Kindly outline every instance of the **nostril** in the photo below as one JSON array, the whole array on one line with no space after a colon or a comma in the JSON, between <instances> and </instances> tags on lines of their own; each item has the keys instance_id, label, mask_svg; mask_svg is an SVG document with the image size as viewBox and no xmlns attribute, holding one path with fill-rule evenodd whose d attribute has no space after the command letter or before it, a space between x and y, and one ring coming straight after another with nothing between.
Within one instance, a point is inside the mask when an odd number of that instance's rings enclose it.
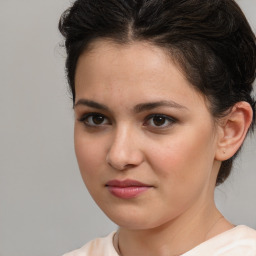
<instances>
[{"instance_id":1,"label":"nostril","mask_svg":"<svg viewBox=\"0 0 256 256\"><path fill-rule=\"evenodd\" d=\"M130 156L125 157L120 154L114 156L109 154L108 154L106 158L106 160L107 164L111 166L113 168L117 170L125 170L133 168L139 165L141 161L135 160L132 156L128 157ZM132 160L133 158L134 160L134 161Z\"/></svg>"},{"instance_id":2,"label":"nostril","mask_svg":"<svg viewBox=\"0 0 256 256\"><path fill-rule=\"evenodd\" d=\"M115 157L115 159L108 156L107 155L106 161L108 164L109 165L113 168L119 170L124 170L127 165L130 165L125 163L124 163L120 160L122 159L116 159Z\"/></svg>"},{"instance_id":3,"label":"nostril","mask_svg":"<svg viewBox=\"0 0 256 256\"><path fill-rule=\"evenodd\" d=\"M135 164L128 164L124 166L124 169L127 169L132 168L136 166Z\"/></svg>"},{"instance_id":4,"label":"nostril","mask_svg":"<svg viewBox=\"0 0 256 256\"><path fill-rule=\"evenodd\" d=\"M138 161L137 159L136 163L134 160L134 164L131 160L130 163L127 161L121 159L117 160L118 159L112 159L108 157L106 159L107 164L113 168L117 170L123 171L137 167L142 161L143 160Z\"/></svg>"}]
</instances>

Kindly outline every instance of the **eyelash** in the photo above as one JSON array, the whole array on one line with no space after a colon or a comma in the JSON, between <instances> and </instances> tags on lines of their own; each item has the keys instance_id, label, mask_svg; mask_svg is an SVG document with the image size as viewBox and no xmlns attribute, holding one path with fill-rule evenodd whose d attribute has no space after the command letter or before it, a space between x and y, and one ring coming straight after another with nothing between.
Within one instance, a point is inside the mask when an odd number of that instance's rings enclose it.
<instances>
[{"instance_id":1,"label":"eyelash","mask_svg":"<svg viewBox=\"0 0 256 256\"><path fill-rule=\"evenodd\" d=\"M177 122L177 119L174 118L163 114L151 114L145 118L145 121L143 122L143 126L150 126L157 129L162 129L167 128L171 126ZM111 123L108 118L104 115L99 113L92 112L84 115L80 118L79 117L78 121L83 123L86 127L93 128L99 128L105 125L111 125ZM104 119L103 122L103 123L97 124L90 124L88 120L90 119L88 118L93 118L95 117L99 117ZM151 118L153 122L153 118L158 118L163 119L165 125L154 125L150 124L150 122ZM104 123L105 120L106 121L107 119L107 123ZM92 121L94 120L89 120ZM166 123L167 121L167 125Z\"/></svg>"},{"instance_id":2,"label":"eyelash","mask_svg":"<svg viewBox=\"0 0 256 256\"><path fill-rule=\"evenodd\" d=\"M160 129L163 128L161 129L167 128L171 126L177 122L178 121L174 118L163 114L154 114L150 115L146 117L146 123L145 121L143 125L146 126L150 126L150 124L148 124L151 118L153 122L153 118L163 118L164 122L164 123L169 122L163 126L164 125L159 126L155 125L151 125L152 127Z\"/></svg>"},{"instance_id":3,"label":"eyelash","mask_svg":"<svg viewBox=\"0 0 256 256\"><path fill-rule=\"evenodd\" d=\"M90 124L88 121L89 118L99 117L103 117L106 121L107 118L102 114L98 113L91 112L93 113L89 113L84 115L80 118L79 117L78 121L83 123L85 126L94 128L99 127L103 125L106 125L104 124ZM110 122L107 124L111 124Z\"/></svg>"}]
</instances>

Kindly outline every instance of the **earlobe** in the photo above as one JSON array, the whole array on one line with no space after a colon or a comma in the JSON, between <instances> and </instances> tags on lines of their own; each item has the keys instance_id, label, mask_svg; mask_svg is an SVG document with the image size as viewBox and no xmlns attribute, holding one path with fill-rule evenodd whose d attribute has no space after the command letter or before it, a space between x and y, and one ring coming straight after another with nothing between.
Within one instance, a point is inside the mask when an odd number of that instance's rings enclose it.
<instances>
[{"instance_id":1,"label":"earlobe","mask_svg":"<svg viewBox=\"0 0 256 256\"><path fill-rule=\"evenodd\" d=\"M217 149L215 159L221 161L227 160L233 156L238 150L241 146L245 138L252 121L252 115L253 117L252 109L249 103L243 101L235 104L232 108L230 112L227 116L223 117L219 126L219 133Z\"/></svg>"}]
</instances>

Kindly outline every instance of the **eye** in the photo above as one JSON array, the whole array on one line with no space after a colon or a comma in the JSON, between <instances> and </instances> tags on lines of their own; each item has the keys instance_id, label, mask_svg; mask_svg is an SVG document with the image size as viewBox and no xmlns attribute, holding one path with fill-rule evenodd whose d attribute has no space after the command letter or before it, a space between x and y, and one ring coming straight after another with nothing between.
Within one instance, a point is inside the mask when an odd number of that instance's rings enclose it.
<instances>
[{"instance_id":1,"label":"eye","mask_svg":"<svg viewBox=\"0 0 256 256\"><path fill-rule=\"evenodd\" d=\"M151 115L148 117L147 118L145 125L157 128L157 127L161 128L165 128L169 126L170 126L176 122L177 121L173 118L162 114L153 114L155 115Z\"/></svg>"},{"instance_id":2,"label":"eye","mask_svg":"<svg viewBox=\"0 0 256 256\"><path fill-rule=\"evenodd\" d=\"M95 126L100 126L108 124L110 124L109 120L103 115L98 113L90 113L83 116L79 119L79 121L84 123L86 126L97 127Z\"/></svg>"}]
</instances>

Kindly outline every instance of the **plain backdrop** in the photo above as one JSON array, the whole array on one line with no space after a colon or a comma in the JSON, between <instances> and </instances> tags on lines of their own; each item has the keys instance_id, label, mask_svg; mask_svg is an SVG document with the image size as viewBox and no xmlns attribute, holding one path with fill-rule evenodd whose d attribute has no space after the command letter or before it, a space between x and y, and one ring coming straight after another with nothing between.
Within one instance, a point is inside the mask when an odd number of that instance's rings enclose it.
<instances>
[{"instance_id":1,"label":"plain backdrop","mask_svg":"<svg viewBox=\"0 0 256 256\"><path fill-rule=\"evenodd\" d=\"M84 186L80 176L74 153L73 142L73 112L64 72L65 51L58 45L63 41L57 30L58 20L61 14L71 3L67 0L0 0L0 130L0 256L48 256L61 255L66 252L81 246L89 240L96 237L106 235L117 227L109 221L93 202ZM235 224L246 224L256 229L256 135L249 137L241 156L236 162L234 172L227 182L216 190L216 202L223 213ZM255 32L256 30L256 0L240 0L238 2L245 12Z\"/></svg>"}]
</instances>

